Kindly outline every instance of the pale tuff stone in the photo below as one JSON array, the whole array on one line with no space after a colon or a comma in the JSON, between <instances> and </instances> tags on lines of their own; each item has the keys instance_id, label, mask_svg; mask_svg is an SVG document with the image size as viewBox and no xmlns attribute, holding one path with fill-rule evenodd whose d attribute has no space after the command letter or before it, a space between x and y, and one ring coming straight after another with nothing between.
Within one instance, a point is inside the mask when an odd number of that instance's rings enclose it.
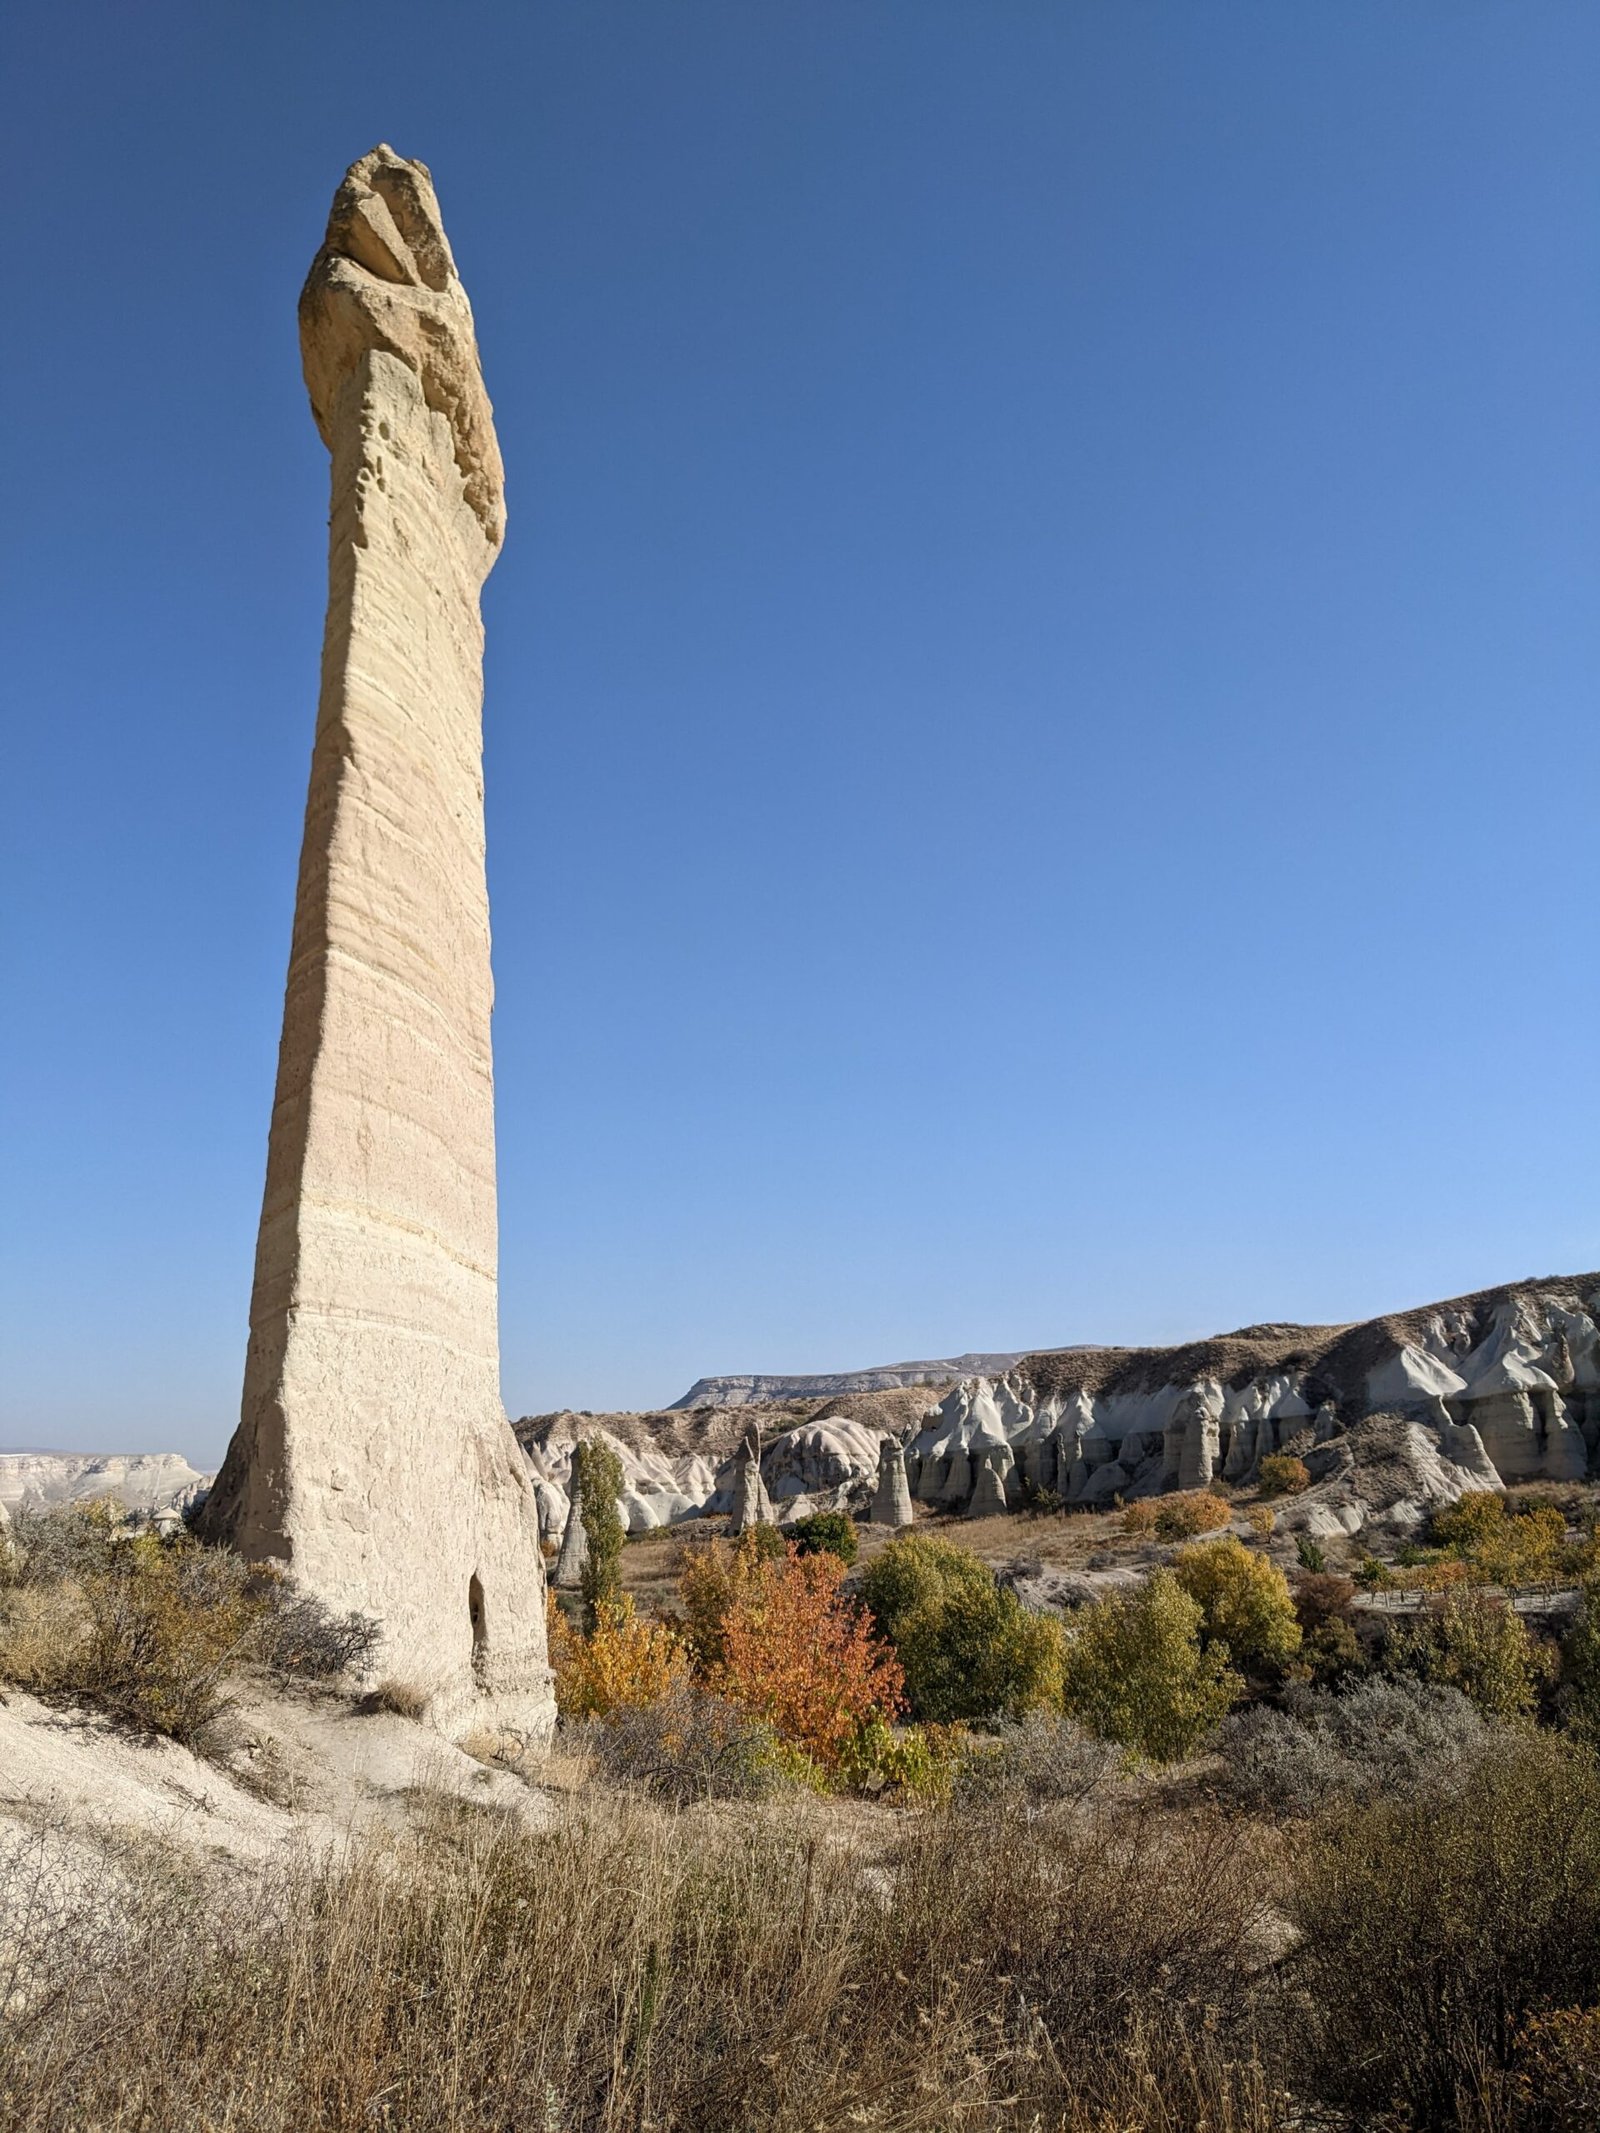
<instances>
[{"instance_id":1,"label":"pale tuff stone","mask_svg":"<svg viewBox=\"0 0 1600 2133\"><path fill-rule=\"evenodd\" d=\"M885 1437L880 1445L878 1479L871 1514L872 1522L895 1528L907 1527L913 1523L914 1516L903 1448L896 1440Z\"/></svg>"},{"instance_id":2,"label":"pale tuff stone","mask_svg":"<svg viewBox=\"0 0 1600 2133\"><path fill-rule=\"evenodd\" d=\"M1044 1351L996 1379L968 1378L916 1414L915 1435L900 1444L907 1490L913 1501L955 1513L969 1508L988 1451L1004 1442L1016 1461L1002 1481L1010 1509L1036 1491L1082 1506L1214 1481L1249 1487L1264 1456L1289 1451L1312 1467L1312 1497L1279 1506L1279 1522L1292 1531L1303 1513L1334 1517L1340 1532L1467 1489L1499 1488L1508 1477L1580 1478L1600 1453L1600 1275L1526 1282L1356 1326L1254 1328L1178 1350L1100 1351ZM736 1428L707 1444L716 1416L702 1409L689 1437L675 1415L613 1416L628 1485L622 1504L631 1529L733 1511L744 1457L732 1455L748 1409L720 1411ZM802 1495L813 1507L869 1514L881 1476L884 1444L904 1437L904 1424L851 1419L828 1410L769 1438L760 1464L764 1485L788 1518ZM593 1422L563 1414L518 1426L535 1474L558 1488L568 1440ZM1373 1415L1424 1417L1423 1433L1363 1430ZM1381 1441L1386 1466L1361 1474ZM769 1381L744 1379L744 1397Z\"/></svg>"},{"instance_id":3,"label":"pale tuff stone","mask_svg":"<svg viewBox=\"0 0 1600 2133\"><path fill-rule=\"evenodd\" d=\"M0 1509L43 1511L74 1503L109 1499L128 1511L154 1516L183 1513L204 1494L211 1477L196 1470L179 1454L90 1454L0 1452Z\"/></svg>"},{"instance_id":4,"label":"pale tuff stone","mask_svg":"<svg viewBox=\"0 0 1600 2133\"><path fill-rule=\"evenodd\" d=\"M1004 1515L1007 1509L1005 1478L1012 1464L1011 1456L1005 1447L987 1449L978 1463L971 1497L966 1515L976 1518Z\"/></svg>"},{"instance_id":5,"label":"pale tuff stone","mask_svg":"<svg viewBox=\"0 0 1600 2133\"><path fill-rule=\"evenodd\" d=\"M352 166L334 198L324 242L303 286L299 307L303 372L319 432L337 458L338 403L345 384L371 352L382 352L413 372L426 408L445 417L463 493L491 550L499 547L504 531L503 467L480 367L471 307L457 274L427 167L381 145Z\"/></svg>"},{"instance_id":6,"label":"pale tuff stone","mask_svg":"<svg viewBox=\"0 0 1600 2133\"><path fill-rule=\"evenodd\" d=\"M1175 1419L1181 1420L1181 1442L1177 1477L1180 1488L1187 1490L1206 1487L1213 1478L1220 1462L1220 1433L1218 1415L1207 1395L1208 1387L1192 1388L1175 1411Z\"/></svg>"},{"instance_id":7,"label":"pale tuff stone","mask_svg":"<svg viewBox=\"0 0 1600 2133\"><path fill-rule=\"evenodd\" d=\"M759 1431L753 1424L739 1453L729 1531L736 1536L757 1525L775 1523L773 1508L762 1477Z\"/></svg>"},{"instance_id":8,"label":"pale tuff stone","mask_svg":"<svg viewBox=\"0 0 1600 2133\"><path fill-rule=\"evenodd\" d=\"M204 1513L205 1529L253 1558L281 1561L302 1587L334 1607L373 1615L384 1633L377 1669L424 1692L431 1722L456 1735L483 1725L541 1740L553 1725L536 1495L500 1406L488 907L484 866L480 591L503 531L500 463L465 294L456 278L426 170L379 147L347 174L301 301L302 352L314 413L333 456L329 610L256 1269L241 1423Z\"/></svg>"},{"instance_id":9,"label":"pale tuff stone","mask_svg":"<svg viewBox=\"0 0 1600 2133\"><path fill-rule=\"evenodd\" d=\"M583 1521L578 1493L574 1491L570 1503L554 1576L554 1583L559 1590L577 1590L581 1585L589 1554L587 1535Z\"/></svg>"}]
</instances>

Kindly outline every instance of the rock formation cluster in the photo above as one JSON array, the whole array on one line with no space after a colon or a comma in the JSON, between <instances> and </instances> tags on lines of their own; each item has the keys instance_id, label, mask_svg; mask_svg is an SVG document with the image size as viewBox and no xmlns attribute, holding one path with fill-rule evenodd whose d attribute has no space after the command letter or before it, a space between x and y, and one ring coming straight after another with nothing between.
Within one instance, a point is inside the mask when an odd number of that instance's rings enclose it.
<instances>
[{"instance_id":1,"label":"rock formation cluster","mask_svg":"<svg viewBox=\"0 0 1600 2133\"><path fill-rule=\"evenodd\" d=\"M1032 1503L1095 1506L1167 1490L1253 1482L1265 1456L1294 1451L1311 1470L1314 1486L1281 1512L1282 1523L1324 1533L1352 1532L1376 1517L1403 1527L1465 1490L1533 1479L1572 1480L1600 1470L1600 1274L1524 1282L1347 1327L1262 1326L1173 1349L1078 1348L1034 1353L998 1375L969 1375L922 1412L879 1421L826 1411L767 1436L760 1476L780 1523L816 1508L844 1508L901 1524L913 1503L972 1517L1001 1515ZM740 1479L730 1447L718 1458L669 1450L672 1416L601 1418L625 1465L624 1519L632 1532L733 1508ZM554 1532L564 1516L562 1417L518 1427Z\"/></svg>"},{"instance_id":2,"label":"rock formation cluster","mask_svg":"<svg viewBox=\"0 0 1600 2133\"><path fill-rule=\"evenodd\" d=\"M1262 1327L1174 1351L1098 1351L1031 1358L998 1380L972 1379L950 1391L906 1448L917 1500L950 1508L971 1507L983 1466L1006 1461L1005 1496L1011 1506L1040 1496L1090 1505L1166 1487L1198 1488L1215 1478L1242 1484L1255 1479L1264 1456L1292 1449L1310 1458L1366 1417L1393 1413L1424 1432L1440 1465L1458 1470L1460 1487L1586 1476L1600 1434L1600 1275L1516 1285L1348 1328Z\"/></svg>"},{"instance_id":3,"label":"rock formation cluster","mask_svg":"<svg viewBox=\"0 0 1600 2133\"><path fill-rule=\"evenodd\" d=\"M382 146L353 165L340 188L299 304L303 365L316 423L332 455L329 597L318 710L257 1255L242 1418L203 1514L205 1529L253 1558L280 1561L308 1593L380 1623L382 1672L414 1685L439 1728L496 1727L537 1741L552 1725L536 1493L500 1407L489 921L484 859L481 586L497 556L505 524L500 457L472 323L426 168Z\"/></svg>"}]
</instances>

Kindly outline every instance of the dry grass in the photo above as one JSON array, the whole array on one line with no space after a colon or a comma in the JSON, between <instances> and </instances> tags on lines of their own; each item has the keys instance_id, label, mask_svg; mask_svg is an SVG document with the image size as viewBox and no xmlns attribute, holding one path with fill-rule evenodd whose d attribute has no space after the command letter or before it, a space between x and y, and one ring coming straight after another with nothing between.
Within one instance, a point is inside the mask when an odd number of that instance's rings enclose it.
<instances>
[{"instance_id":1,"label":"dry grass","mask_svg":"<svg viewBox=\"0 0 1600 2133\"><path fill-rule=\"evenodd\" d=\"M413 1721L420 1721L427 1712L428 1694L416 1684L386 1677L362 1698L362 1708L376 1712L385 1712Z\"/></svg>"},{"instance_id":2,"label":"dry grass","mask_svg":"<svg viewBox=\"0 0 1600 2133\"><path fill-rule=\"evenodd\" d=\"M375 1842L338 1869L294 1868L228 1896L157 1853L110 1885L59 1893L23 1846L0 1900L30 1912L0 2043L0 2126L5 2132L348 2133L380 2126L415 2133L723 2133L875 2126L898 2133L1127 2128L1149 2133L1276 2133L1288 2123L1252 2056L1250 1950L1263 1912L1260 1865L1219 1820L1170 1817L1159 1830L1122 1808L1021 1830L1001 1816L900 1823L881 1815L876 1859L847 1838L859 1823L806 1805L668 1814L596 1798L567 1800L551 1833L533 1837L481 1812L439 1809L415 1837Z\"/></svg>"}]
</instances>

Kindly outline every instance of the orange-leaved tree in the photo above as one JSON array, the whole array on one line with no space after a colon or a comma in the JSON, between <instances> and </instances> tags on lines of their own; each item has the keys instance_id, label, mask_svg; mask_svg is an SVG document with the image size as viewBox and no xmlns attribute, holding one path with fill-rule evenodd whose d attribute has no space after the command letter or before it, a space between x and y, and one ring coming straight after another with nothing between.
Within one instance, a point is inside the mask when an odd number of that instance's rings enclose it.
<instances>
[{"instance_id":1,"label":"orange-leaved tree","mask_svg":"<svg viewBox=\"0 0 1600 2133\"><path fill-rule=\"evenodd\" d=\"M836 1768L847 1745L870 1719L894 1720L904 1708L902 1669L892 1650L875 1636L869 1615L839 1590L847 1567L833 1554L764 1556L751 1549L686 1568L683 1589L692 1643L704 1660L706 1677L713 1690L768 1723L782 1740L801 1749L827 1771Z\"/></svg>"}]
</instances>

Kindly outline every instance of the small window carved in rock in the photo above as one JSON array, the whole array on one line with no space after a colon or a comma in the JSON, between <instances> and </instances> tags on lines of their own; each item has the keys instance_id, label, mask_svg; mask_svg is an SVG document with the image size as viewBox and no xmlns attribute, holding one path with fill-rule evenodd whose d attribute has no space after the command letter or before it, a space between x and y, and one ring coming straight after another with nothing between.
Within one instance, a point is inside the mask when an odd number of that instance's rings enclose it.
<instances>
[{"instance_id":1,"label":"small window carved in rock","mask_svg":"<svg viewBox=\"0 0 1600 2133\"><path fill-rule=\"evenodd\" d=\"M483 1588L478 1576L474 1573L469 1580L469 1615L471 1623L473 1643L472 1660L475 1671L481 1672L487 1653L487 1628Z\"/></svg>"}]
</instances>

